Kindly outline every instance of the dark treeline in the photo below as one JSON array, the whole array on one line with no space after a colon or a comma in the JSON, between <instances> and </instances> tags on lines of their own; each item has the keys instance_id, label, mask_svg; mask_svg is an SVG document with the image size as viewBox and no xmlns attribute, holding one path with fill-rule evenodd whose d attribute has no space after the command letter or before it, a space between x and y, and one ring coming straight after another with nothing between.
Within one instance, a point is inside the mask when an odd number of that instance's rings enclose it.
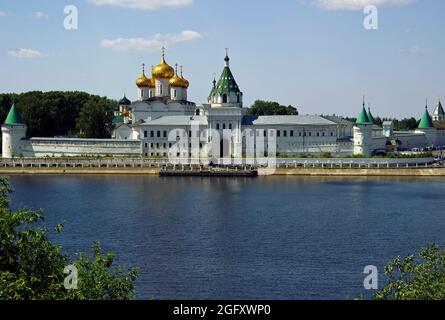
<instances>
[{"instance_id":1,"label":"dark treeline","mask_svg":"<svg viewBox=\"0 0 445 320\"><path fill-rule=\"evenodd\" d=\"M256 116L275 115L299 115L297 108L290 106L286 106L282 105L277 102L270 101L256 100L251 107L247 109L247 114Z\"/></svg>"},{"instance_id":2,"label":"dark treeline","mask_svg":"<svg viewBox=\"0 0 445 320\"><path fill-rule=\"evenodd\" d=\"M111 136L112 126L113 110L117 108L117 102L106 98L97 96L82 92L46 92L35 91L19 94L0 94L0 121L3 123L14 101L23 119L28 127L28 136L35 137L72 136L91 138L108 138Z\"/></svg>"}]
</instances>

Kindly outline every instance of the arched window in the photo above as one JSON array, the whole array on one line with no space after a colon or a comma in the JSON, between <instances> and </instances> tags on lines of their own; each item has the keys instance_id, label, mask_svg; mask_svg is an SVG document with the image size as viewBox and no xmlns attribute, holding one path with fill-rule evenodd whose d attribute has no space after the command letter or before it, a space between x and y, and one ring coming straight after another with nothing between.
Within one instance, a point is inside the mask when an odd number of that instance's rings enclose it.
<instances>
[{"instance_id":1,"label":"arched window","mask_svg":"<svg viewBox=\"0 0 445 320\"><path fill-rule=\"evenodd\" d=\"M160 84L159 91L160 91L160 95L163 95L163 88L162 84Z\"/></svg>"},{"instance_id":2,"label":"arched window","mask_svg":"<svg viewBox=\"0 0 445 320\"><path fill-rule=\"evenodd\" d=\"M198 108L196 111L196 116L200 116L200 111Z\"/></svg>"},{"instance_id":3,"label":"arched window","mask_svg":"<svg viewBox=\"0 0 445 320\"><path fill-rule=\"evenodd\" d=\"M174 98L177 98L177 91L178 90L174 89Z\"/></svg>"},{"instance_id":4,"label":"arched window","mask_svg":"<svg viewBox=\"0 0 445 320\"><path fill-rule=\"evenodd\" d=\"M228 98L227 94L223 94L223 103L227 103L228 102Z\"/></svg>"},{"instance_id":5,"label":"arched window","mask_svg":"<svg viewBox=\"0 0 445 320\"><path fill-rule=\"evenodd\" d=\"M226 124L224 122L223 124L223 130L227 129L226 128Z\"/></svg>"},{"instance_id":6,"label":"arched window","mask_svg":"<svg viewBox=\"0 0 445 320\"><path fill-rule=\"evenodd\" d=\"M229 123L229 129L232 130L233 126L232 128L232 123Z\"/></svg>"},{"instance_id":7,"label":"arched window","mask_svg":"<svg viewBox=\"0 0 445 320\"><path fill-rule=\"evenodd\" d=\"M237 96L237 103L240 103L241 101L240 93L238 93Z\"/></svg>"}]
</instances>

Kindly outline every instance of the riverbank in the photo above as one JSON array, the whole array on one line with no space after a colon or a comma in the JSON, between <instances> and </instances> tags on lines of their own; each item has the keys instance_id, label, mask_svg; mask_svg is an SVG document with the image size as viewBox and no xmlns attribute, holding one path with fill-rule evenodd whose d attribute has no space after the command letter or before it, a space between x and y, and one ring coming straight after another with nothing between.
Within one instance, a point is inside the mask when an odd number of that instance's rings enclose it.
<instances>
[{"instance_id":1,"label":"riverbank","mask_svg":"<svg viewBox=\"0 0 445 320\"><path fill-rule=\"evenodd\" d=\"M259 169L259 175L294 176L322 176L345 177L349 176L352 177L360 176L379 177L389 176L400 177L445 177L445 168L430 168L384 168L386 169L378 168L345 168L341 169L321 168L298 168L286 169L282 168L273 170L269 169Z\"/></svg>"},{"instance_id":2,"label":"riverbank","mask_svg":"<svg viewBox=\"0 0 445 320\"><path fill-rule=\"evenodd\" d=\"M17 168L9 167L2 167L0 170L0 175L6 175L10 174L17 175L97 175L159 175L161 169L157 168L112 168L82 168L78 167L74 168L54 167L49 168L41 167L43 168L29 167L25 168L15 167Z\"/></svg>"},{"instance_id":3,"label":"riverbank","mask_svg":"<svg viewBox=\"0 0 445 320\"><path fill-rule=\"evenodd\" d=\"M445 177L445 168L435 168L430 167L426 168L340 168L299 168L259 169L258 172L260 176L272 175L281 176L336 176L345 177L349 176L353 177L358 176L382 176L431 177ZM159 175L161 169L157 168L103 168L64 168L60 167L42 168L31 167L24 168L2 167L0 170L0 175Z\"/></svg>"}]
</instances>

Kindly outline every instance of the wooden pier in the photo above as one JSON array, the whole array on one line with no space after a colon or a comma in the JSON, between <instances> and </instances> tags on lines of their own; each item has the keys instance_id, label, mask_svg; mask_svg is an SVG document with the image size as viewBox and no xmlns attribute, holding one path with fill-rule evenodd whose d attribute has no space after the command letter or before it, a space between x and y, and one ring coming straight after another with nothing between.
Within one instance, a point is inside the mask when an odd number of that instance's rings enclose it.
<instances>
[{"instance_id":1,"label":"wooden pier","mask_svg":"<svg viewBox=\"0 0 445 320\"><path fill-rule=\"evenodd\" d=\"M233 166L233 167L228 166L224 167L197 166L190 165L184 166L181 165L177 166L164 166L160 172L160 176L165 177L185 177L189 176L200 177L258 177L258 170L246 166L246 167Z\"/></svg>"}]
</instances>

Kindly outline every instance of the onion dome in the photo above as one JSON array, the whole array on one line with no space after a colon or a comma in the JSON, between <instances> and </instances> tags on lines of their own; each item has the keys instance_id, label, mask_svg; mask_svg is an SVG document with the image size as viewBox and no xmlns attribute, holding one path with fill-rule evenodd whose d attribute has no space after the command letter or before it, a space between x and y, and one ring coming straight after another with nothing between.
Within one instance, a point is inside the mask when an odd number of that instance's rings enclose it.
<instances>
[{"instance_id":1,"label":"onion dome","mask_svg":"<svg viewBox=\"0 0 445 320\"><path fill-rule=\"evenodd\" d=\"M152 72L152 77L148 80L150 80L149 88L154 88L156 87L155 82L153 75L154 66L153 65L151 66Z\"/></svg>"},{"instance_id":2,"label":"onion dome","mask_svg":"<svg viewBox=\"0 0 445 320\"><path fill-rule=\"evenodd\" d=\"M174 77L175 73L174 69L169 65L166 63L165 58L165 48L162 48L162 59L160 64L156 66L153 70L153 77L156 79L170 79Z\"/></svg>"},{"instance_id":3,"label":"onion dome","mask_svg":"<svg viewBox=\"0 0 445 320\"><path fill-rule=\"evenodd\" d=\"M151 83L151 79L147 78L145 75L145 64L143 64L143 67L142 74L136 81L136 83L137 87L141 88L146 87L150 87Z\"/></svg>"},{"instance_id":4,"label":"onion dome","mask_svg":"<svg viewBox=\"0 0 445 320\"><path fill-rule=\"evenodd\" d=\"M123 106L127 106L131 105L131 102L126 96L125 94L124 97L119 101L119 105Z\"/></svg>"},{"instance_id":5,"label":"onion dome","mask_svg":"<svg viewBox=\"0 0 445 320\"><path fill-rule=\"evenodd\" d=\"M176 87L185 88L186 84L183 78L178 76L177 67L177 63L176 66L175 75L170 79L169 84L172 87Z\"/></svg>"},{"instance_id":6,"label":"onion dome","mask_svg":"<svg viewBox=\"0 0 445 320\"><path fill-rule=\"evenodd\" d=\"M188 89L190 85L189 81L184 78L183 73L183 66L179 67L181 68L181 74L180 76L181 78L184 82L184 88L187 89Z\"/></svg>"}]
</instances>

